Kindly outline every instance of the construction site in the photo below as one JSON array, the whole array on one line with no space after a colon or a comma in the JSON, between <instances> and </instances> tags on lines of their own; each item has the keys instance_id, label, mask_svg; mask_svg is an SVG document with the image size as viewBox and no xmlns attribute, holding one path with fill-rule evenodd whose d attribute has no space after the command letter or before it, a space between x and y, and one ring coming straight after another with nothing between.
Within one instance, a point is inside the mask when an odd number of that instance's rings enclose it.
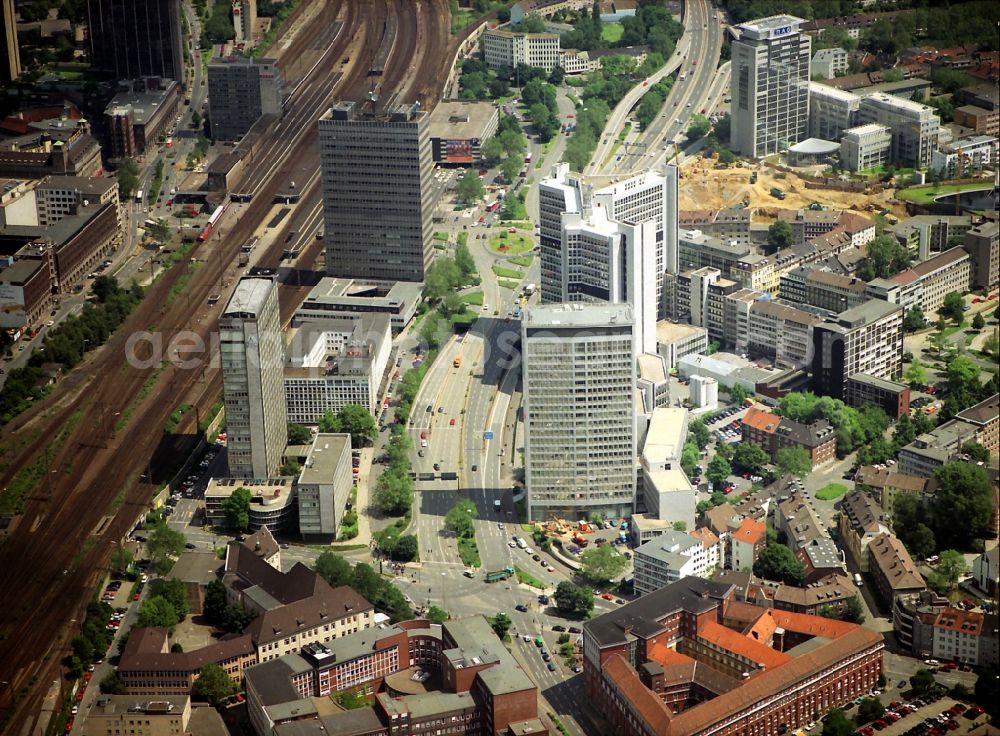
<instances>
[{"instance_id":1,"label":"construction site","mask_svg":"<svg viewBox=\"0 0 1000 736\"><path fill-rule=\"evenodd\" d=\"M905 205L894 199L895 189L889 188L879 191L874 187L861 191L844 191L815 184L791 172L781 171L767 165L742 163L724 168L716 168L716 160L697 157L687 160L682 167L679 197L681 210L702 210L746 206L755 212L755 219L768 220L768 210L807 208L812 202L828 208L854 211L863 214L889 209L895 217L907 217ZM780 189L785 197L780 200L771 194L772 189Z\"/></svg>"}]
</instances>

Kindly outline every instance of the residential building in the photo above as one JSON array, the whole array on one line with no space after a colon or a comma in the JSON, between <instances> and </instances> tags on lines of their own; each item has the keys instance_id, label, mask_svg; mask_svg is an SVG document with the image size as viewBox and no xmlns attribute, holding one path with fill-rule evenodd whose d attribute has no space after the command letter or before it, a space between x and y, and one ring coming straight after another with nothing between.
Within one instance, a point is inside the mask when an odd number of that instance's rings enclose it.
<instances>
[{"instance_id":1,"label":"residential building","mask_svg":"<svg viewBox=\"0 0 1000 736\"><path fill-rule=\"evenodd\" d=\"M227 520L224 504L237 489L244 488L250 491L251 497L248 512L248 528L254 531L266 528L278 534L295 534L298 530L299 516L297 508L297 486L295 477L275 477L271 478L210 478L204 493L205 505L204 517L213 524L225 527Z\"/></svg>"},{"instance_id":2,"label":"residential building","mask_svg":"<svg viewBox=\"0 0 1000 736\"><path fill-rule=\"evenodd\" d=\"M787 545L795 552L808 547L821 540L831 541L825 525L821 522L805 496L798 485L792 485L790 496L778 501L775 507L774 524L779 533L784 533L787 540Z\"/></svg>"},{"instance_id":3,"label":"residential building","mask_svg":"<svg viewBox=\"0 0 1000 736\"><path fill-rule=\"evenodd\" d=\"M677 272L678 169L668 165L662 173L646 172L618 181L570 174L568 164L558 164L539 186L539 221L541 269L541 294L543 303L624 299L638 309L643 308L642 302L652 298L654 303L648 315L635 315L645 323L649 317L654 319L653 326L640 330L645 334L655 327L655 319L664 318L663 274ZM630 255L626 263L607 263L608 240L619 235L626 241L613 249ZM651 345L640 352L656 352Z\"/></svg>"},{"instance_id":4,"label":"residential building","mask_svg":"<svg viewBox=\"0 0 1000 736\"><path fill-rule=\"evenodd\" d=\"M410 281L421 282L432 257L431 187L433 166L427 113L417 106L396 105L387 109L375 103L336 102L319 120L319 148L322 179L327 274L335 277Z\"/></svg>"},{"instance_id":5,"label":"residential building","mask_svg":"<svg viewBox=\"0 0 1000 736\"><path fill-rule=\"evenodd\" d=\"M282 112L282 80L276 59L232 55L227 57L213 57L208 64L209 117L213 139L217 141L235 141L241 139L263 114L280 116ZM234 19L239 20L238 14Z\"/></svg>"},{"instance_id":6,"label":"residential building","mask_svg":"<svg viewBox=\"0 0 1000 736\"><path fill-rule=\"evenodd\" d=\"M846 622L750 605L737 600L734 585L686 577L583 624L585 695L602 719L602 732L631 736L704 736L710 734L775 733L807 726L815 713L842 706L874 687L881 670L884 644L880 633Z\"/></svg>"},{"instance_id":7,"label":"residential building","mask_svg":"<svg viewBox=\"0 0 1000 736\"><path fill-rule=\"evenodd\" d=\"M729 544L731 552L730 559L731 570L752 570L755 562L760 553L766 545L766 526L763 522L747 517L742 520L739 527L733 531L729 539Z\"/></svg>"},{"instance_id":8,"label":"residential building","mask_svg":"<svg viewBox=\"0 0 1000 736\"><path fill-rule=\"evenodd\" d=\"M996 222L984 222L969 230L965 234L964 248L970 253L972 268L971 286L976 289L986 290L995 289L1000 282L1000 225Z\"/></svg>"},{"instance_id":9,"label":"residential building","mask_svg":"<svg viewBox=\"0 0 1000 736\"><path fill-rule=\"evenodd\" d=\"M633 508L636 483L636 444L633 394L636 381L632 308L625 304L586 304L541 305L526 310L522 325L523 406L525 427L525 474L529 518L546 519L550 513L571 518L593 512L609 517L628 516Z\"/></svg>"},{"instance_id":10,"label":"residential building","mask_svg":"<svg viewBox=\"0 0 1000 736\"><path fill-rule=\"evenodd\" d=\"M913 289L913 303L905 303L905 307L919 306L925 313L935 311L943 305L945 296L951 292L966 293L971 290L972 268L971 259L967 250L961 247L955 247L937 255L909 269L892 276L887 280L901 286Z\"/></svg>"},{"instance_id":11,"label":"residential building","mask_svg":"<svg viewBox=\"0 0 1000 736\"><path fill-rule=\"evenodd\" d=\"M991 597L996 598L1000 581L1000 547L994 547L990 550L982 552L972 563L972 577L976 586Z\"/></svg>"},{"instance_id":12,"label":"residential building","mask_svg":"<svg viewBox=\"0 0 1000 736\"><path fill-rule=\"evenodd\" d=\"M749 586L745 597L747 602L755 605L811 615L819 615L822 610L828 608L838 613L843 611L849 601L859 593L849 577L840 572L811 583L803 587L792 585L762 581Z\"/></svg>"},{"instance_id":13,"label":"residential building","mask_svg":"<svg viewBox=\"0 0 1000 736\"><path fill-rule=\"evenodd\" d=\"M714 210L690 210L680 212L678 226L680 230L696 230L724 241L738 241L749 243L751 239L750 233L751 225L751 210L745 207Z\"/></svg>"},{"instance_id":14,"label":"residential building","mask_svg":"<svg viewBox=\"0 0 1000 736\"><path fill-rule=\"evenodd\" d=\"M258 662L267 662L298 651L307 644L327 644L336 639L375 627L375 611L373 605L346 586L333 588L314 572L298 561L285 573L275 569L254 552L238 542L232 542L227 546L223 579L229 602L257 616L242 633L249 635Z\"/></svg>"},{"instance_id":15,"label":"residential building","mask_svg":"<svg viewBox=\"0 0 1000 736\"><path fill-rule=\"evenodd\" d=\"M860 102L860 97L850 92L817 82L810 82L808 86L809 92L809 136L830 141L840 141L845 131L855 126Z\"/></svg>"},{"instance_id":16,"label":"residential building","mask_svg":"<svg viewBox=\"0 0 1000 736\"><path fill-rule=\"evenodd\" d=\"M879 534L890 533L890 518L872 495L856 489L843 497L838 523L839 538L856 566L863 572L867 572L869 565L867 547Z\"/></svg>"},{"instance_id":17,"label":"residential building","mask_svg":"<svg viewBox=\"0 0 1000 736\"><path fill-rule=\"evenodd\" d=\"M887 517L892 518L894 501L902 494L918 496L923 502L928 498L932 490L932 485L927 478L896 472L890 468L880 469L873 466L861 466L858 470L855 477L855 488L875 493L880 500L881 506Z\"/></svg>"},{"instance_id":18,"label":"residential building","mask_svg":"<svg viewBox=\"0 0 1000 736\"><path fill-rule=\"evenodd\" d=\"M733 281L722 277L720 270L708 266L681 273L673 280L669 289L671 296L673 318L680 322L689 322L692 326L705 328L710 341L724 342L726 325L725 316L726 297L739 291L739 286Z\"/></svg>"},{"instance_id":19,"label":"residential building","mask_svg":"<svg viewBox=\"0 0 1000 736\"><path fill-rule=\"evenodd\" d=\"M156 697L187 696L205 664L218 664L233 680L240 681L247 667L256 663L257 655L250 637L246 634L218 641L203 647L185 652L171 652L167 629L158 627L131 629L129 638L121 653L116 674L130 696L152 696Z\"/></svg>"},{"instance_id":20,"label":"residential building","mask_svg":"<svg viewBox=\"0 0 1000 736\"><path fill-rule=\"evenodd\" d=\"M759 158L779 152L807 137L809 116L809 95L811 38L800 30L801 19L788 15L777 15L737 25L734 29L739 38L731 42L732 73L731 78L731 146L734 151L753 158Z\"/></svg>"},{"instance_id":21,"label":"residential building","mask_svg":"<svg viewBox=\"0 0 1000 736\"><path fill-rule=\"evenodd\" d=\"M682 272L706 267L719 270L724 278L731 278L736 264L751 254L753 249L749 243L738 241L726 241L716 237L707 235L699 230L682 230L678 236L678 267Z\"/></svg>"},{"instance_id":22,"label":"residential building","mask_svg":"<svg viewBox=\"0 0 1000 736\"><path fill-rule=\"evenodd\" d=\"M0 83L6 84L18 78L21 72L19 49L17 34L14 0L1 0L0 5L0 31L2 31L4 47L6 52L5 56L6 62L0 65Z\"/></svg>"},{"instance_id":23,"label":"residential building","mask_svg":"<svg viewBox=\"0 0 1000 736\"><path fill-rule=\"evenodd\" d=\"M985 169L993 168L998 160L998 141L995 136L979 135L941 144L933 153L930 168L944 179L961 178L972 175Z\"/></svg>"},{"instance_id":24,"label":"residential building","mask_svg":"<svg viewBox=\"0 0 1000 736\"><path fill-rule=\"evenodd\" d=\"M889 158L894 165L925 168L931 164L933 152L937 146L940 119L934 109L920 103L880 92L876 92L862 99L859 105L858 118L860 124L877 123L890 129L892 138Z\"/></svg>"},{"instance_id":25,"label":"residential building","mask_svg":"<svg viewBox=\"0 0 1000 736\"><path fill-rule=\"evenodd\" d=\"M791 304L803 304L836 313L858 306L867 301L865 281L856 277L807 266L803 266L782 275L780 282L781 296L782 300Z\"/></svg>"},{"instance_id":26,"label":"residential building","mask_svg":"<svg viewBox=\"0 0 1000 736\"><path fill-rule=\"evenodd\" d=\"M820 75L826 79L831 79L848 70L848 52L840 47L821 49L816 51L811 60L810 79Z\"/></svg>"},{"instance_id":27,"label":"residential building","mask_svg":"<svg viewBox=\"0 0 1000 736\"><path fill-rule=\"evenodd\" d=\"M973 104L966 104L955 108L953 120L955 124L968 129L974 134L995 136L1000 135L1000 112L997 108L989 109Z\"/></svg>"},{"instance_id":28,"label":"residential building","mask_svg":"<svg viewBox=\"0 0 1000 736\"><path fill-rule=\"evenodd\" d=\"M899 306L875 300L871 300L861 305L847 310L813 327L812 369L814 390L818 395L844 399L848 378L854 374L863 373L879 378L896 379L902 371L903 337L902 327L903 311Z\"/></svg>"},{"instance_id":29,"label":"residential building","mask_svg":"<svg viewBox=\"0 0 1000 736\"><path fill-rule=\"evenodd\" d=\"M324 277L309 293L296 312L293 321L304 319L348 315L382 314L389 317L392 335L397 335L411 322L421 298L422 284L402 281L370 281Z\"/></svg>"},{"instance_id":30,"label":"residential building","mask_svg":"<svg viewBox=\"0 0 1000 736\"><path fill-rule=\"evenodd\" d=\"M910 410L910 389L907 385L886 379L878 378L863 373L849 376L845 388L844 400L849 406L860 408L867 404L873 404L882 408L891 419L896 420L904 414L908 414Z\"/></svg>"},{"instance_id":31,"label":"residential building","mask_svg":"<svg viewBox=\"0 0 1000 736\"><path fill-rule=\"evenodd\" d=\"M965 422L957 418L937 426L930 432L919 435L914 441L901 448L898 455L898 468L900 473L926 478L932 478L937 468L955 459L960 453L961 446L969 442L977 441L977 434L980 429L978 425Z\"/></svg>"},{"instance_id":32,"label":"residential building","mask_svg":"<svg viewBox=\"0 0 1000 736\"><path fill-rule=\"evenodd\" d=\"M963 238L968 231L982 222L978 216L966 215L917 215L903 219L894 225L886 228L886 233L895 236L897 241L921 261L929 259L933 251L942 252L950 248L949 243L953 238Z\"/></svg>"},{"instance_id":33,"label":"residential building","mask_svg":"<svg viewBox=\"0 0 1000 736\"><path fill-rule=\"evenodd\" d=\"M105 736L109 734L133 734L137 736L182 736L192 732L190 728L192 711L190 698L186 696L164 696L154 700L147 696L121 695L99 695L94 705L87 714L82 731L85 736Z\"/></svg>"},{"instance_id":34,"label":"residential building","mask_svg":"<svg viewBox=\"0 0 1000 736\"><path fill-rule=\"evenodd\" d=\"M146 78L130 82L120 82L126 88L112 98L105 110L105 122L110 145L110 158L119 159L141 155L154 146L162 134L175 124L175 118L181 106L180 86L175 81L158 78Z\"/></svg>"},{"instance_id":35,"label":"residential building","mask_svg":"<svg viewBox=\"0 0 1000 736\"><path fill-rule=\"evenodd\" d=\"M708 553L702 540L682 531L668 530L652 540L634 549L634 577L636 594L642 596L682 578L692 575L704 578L708 572Z\"/></svg>"},{"instance_id":36,"label":"residential building","mask_svg":"<svg viewBox=\"0 0 1000 736\"><path fill-rule=\"evenodd\" d=\"M708 334L705 328L687 324L664 321L658 321L656 326L657 352L663 357L667 369L671 370L675 368L679 359L687 355L705 353L708 347Z\"/></svg>"},{"instance_id":37,"label":"residential building","mask_svg":"<svg viewBox=\"0 0 1000 736\"><path fill-rule=\"evenodd\" d=\"M181 0L149 0L139 3L129 0L87 0L87 19L91 66L110 72L113 79L137 79L145 77L161 77L181 82L184 78L183 46L188 40L182 36Z\"/></svg>"},{"instance_id":38,"label":"residential building","mask_svg":"<svg viewBox=\"0 0 1000 736\"><path fill-rule=\"evenodd\" d=\"M298 525L299 531L305 541L331 541L336 538L344 518L353 484L351 456L351 438L350 434L317 433L298 479L297 488Z\"/></svg>"},{"instance_id":39,"label":"residential building","mask_svg":"<svg viewBox=\"0 0 1000 736\"><path fill-rule=\"evenodd\" d=\"M765 300L756 300L750 305L746 343L746 350L756 356L767 356L774 359L775 365L793 368L801 368L809 365L812 342L812 330L814 325L820 322L820 318L808 312L789 306ZM737 348L742 343L737 340Z\"/></svg>"},{"instance_id":40,"label":"residential building","mask_svg":"<svg viewBox=\"0 0 1000 736\"><path fill-rule=\"evenodd\" d=\"M259 736L305 736L307 729L351 736L383 736L387 734L439 733L445 736L474 733L523 735L548 733L537 716L537 688L498 641L483 616L451 620L439 626L419 619L356 634L326 645L307 646L298 654L290 654L253 668L247 672L247 704L249 718ZM364 695L375 693L370 706L349 710L318 711L313 700L344 690ZM411 675L413 668L441 674L441 689L414 688Z\"/></svg>"},{"instance_id":41,"label":"residential building","mask_svg":"<svg viewBox=\"0 0 1000 736\"><path fill-rule=\"evenodd\" d=\"M441 100L431 112L428 124L433 160L438 163L445 165L472 166L481 164L481 145L497 133L499 122L499 108L489 101L466 100Z\"/></svg>"},{"instance_id":42,"label":"residential building","mask_svg":"<svg viewBox=\"0 0 1000 736\"><path fill-rule=\"evenodd\" d=\"M780 450L788 448L803 449L809 452L814 466L830 461L835 458L836 442L836 434L832 426L827 422L818 420L809 426L755 407L751 407L744 417L742 427L742 441L757 445L767 452L774 462Z\"/></svg>"},{"instance_id":43,"label":"residential building","mask_svg":"<svg viewBox=\"0 0 1000 736\"><path fill-rule=\"evenodd\" d=\"M857 172L885 166L891 162L892 148L892 133L888 126L876 123L868 123L847 129L843 133L840 146L840 161L842 169L853 172Z\"/></svg>"},{"instance_id":44,"label":"residential building","mask_svg":"<svg viewBox=\"0 0 1000 736\"><path fill-rule=\"evenodd\" d=\"M219 320L221 363L227 430L227 456L230 476L234 478L261 479L277 476L287 439L287 423L282 373L283 351L278 309L277 287L272 279L261 277L245 277L240 280Z\"/></svg>"},{"instance_id":45,"label":"residential building","mask_svg":"<svg viewBox=\"0 0 1000 736\"><path fill-rule=\"evenodd\" d=\"M994 456L1000 453L1000 395L995 394L981 402L958 413L955 419L974 428L976 442L986 448L990 455Z\"/></svg>"},{"instance_id":46,"label":"residential building","mask_svg":"<svg viewBox=\"0 0 1000 736\"><path fill-rule=\"evenodd\" d=\"M995 663L1000 655L997 614L951 606L946 598L925 591L921 593L897 597L893 609L894 630L898 641L908 653L920 658L938 658L942 661L981 666Z\"/></svg>"},{"instance_id":47,"label":"residential building","mask_svg":"<svg viewBox=\"0 0 1000 736\"><path fill-rule=\"evenodd\" d=\"M392 347L389 316L377 314L296 317L285 348L284 391L288 421L308 425L316 425L327 410L335 413L347 405L361 405L377 418L381 409L380 389L389 364L389 358Z\"/></svg>"},{"instance_id":48,"label":"residential building","mask_svg":"<svg viewBox=\"0 0 1000 736\"><path fill-rule=\"evenodd\" d=\"M926 588L924 580L901 541L890 533L883 533L876 536L867 546L869 557L869 572L884 603L891 605L896 596L918 593Z\"/></svg>"},{"instance_id":49,"label":"residential building","mask_svg":"<svg viewBox=\"0 0 1000 736\"><path fill-rule=\"evenodd\" d=\"M488 29L481 35L480 42L486 64L492 69L515 69L520 64L540 68L549 73L560 61L560 42L559 35L551 33L526 33L497 29Z\"/></svg>"}]
</instances>

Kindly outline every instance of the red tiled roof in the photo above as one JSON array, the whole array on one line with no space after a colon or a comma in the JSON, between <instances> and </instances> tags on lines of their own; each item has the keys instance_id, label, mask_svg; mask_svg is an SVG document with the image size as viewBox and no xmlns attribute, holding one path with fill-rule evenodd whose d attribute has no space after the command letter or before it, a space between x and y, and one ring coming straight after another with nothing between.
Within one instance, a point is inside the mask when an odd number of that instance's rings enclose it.
<instances>
[{"instance_id":1,"label":"red tiled roof","mask_svg":"<svg viewBox=\"0 0 1000 736\"><path fill-rule=\"evenodd\" d=\"M983 633L984 614L951 607L944 607L938 613L934 622L935 627L978 636Z\"/></svg>"},{"instance_id":2,"label":"red tiled roof","mask_svg":"<svg viewBox=\"0 0 1000 736\"><path fill-rule=\"evenodd\" d=\"M780 417L769 412L752 406L747 412L743 420L743 425L751 427L767 433L773 433L776 431L780 421Z\"/></svg>"},{"instance_id":3,"label":"red tiled roof","mask_svg":"<svg viewBox=\"0 0 1000 736\"><path fill-rule=\"evenodd\" d=\"M746 658L760 665L766 669L776 668L788 662L792 659L789 655L780 652L761 642L732 630L713 621L709 620L700 627L698 633L698 638L713 644L727 651Z\"/></svg>"},{"instance_id":4,"label":"red tiled roof","mask_svg":"<svg viewBox=\"0 0 1000 736\"><path fill-rule=\"evenodd\" d=\"M766 525L762 522L749 517L743 519L739 529L733 535L733 539L753 545L757 545L764 541L766 534Z\"/></svg>"},{"instance_id":5,"label":"red tiled roof","mask_svg":"<svg viewBox=\"0 0 1000 736\"><path fill-rule=\"evenodd\" d=\"M670 712L657 695L643 685L637 673L620 654L614 654L604 664L602 669L604 674L613 685L617 687L636 713L645 723L650 732L663 735L672 734Z\"/></svg>"}]
</instances>

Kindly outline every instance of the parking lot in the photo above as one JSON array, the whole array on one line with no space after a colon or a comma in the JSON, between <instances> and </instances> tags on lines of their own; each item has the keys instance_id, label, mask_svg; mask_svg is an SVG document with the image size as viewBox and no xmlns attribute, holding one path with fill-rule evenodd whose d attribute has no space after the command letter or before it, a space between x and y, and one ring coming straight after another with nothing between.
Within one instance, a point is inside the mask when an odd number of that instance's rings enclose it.
<instances>
[{"instance_id":1,"label":"parking lot","mask_svg":"<svg viewBox=\"0 0 1000 736\"><path fill-rule=\"evenodd\" d=\"M946 736L946 734L965 734L978 722L982 722L985 717L982 713L968 717L964 715L970 707L946 696L923 705L919 701L911 700L906 703L899 703L896 708L891 707L891 703L886 705L886 714L895 713L902 716L893 722L884 716L871 724L860 727L856 733L862 736L874 736L878 734L885 736ZM848 715L855 715L856 705L848 710ZM905 711L910 710L912 706L917 706L914 712L901 712L900 707Z\"/></svg>"}]
</instances>

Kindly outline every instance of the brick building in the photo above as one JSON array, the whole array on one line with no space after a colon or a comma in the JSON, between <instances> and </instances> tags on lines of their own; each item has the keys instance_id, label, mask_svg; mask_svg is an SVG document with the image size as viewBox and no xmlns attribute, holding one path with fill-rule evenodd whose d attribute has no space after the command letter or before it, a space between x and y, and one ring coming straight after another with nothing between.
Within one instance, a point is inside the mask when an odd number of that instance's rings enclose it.
<instances>
[{"instance_id":1,"label":"brick building","mask_svg":"<svg viewBox=\"0 0 1000 736\"><path fill-rule=\"evenodd\" d=\"M869 570L884 603L891 605L896 596L918 593L926 588L925 581L901 541L890 533L879 534L868 546Z\"/></svg>"},{"instance_id":2,"label":"brick building","mask_svg":"<svg viewBox=\"0 0 1000 736\"><path fill-rule=\"evenodd\" d=\"M628 736L687 736L785 733L808 724L815 713L843 705L874 687L882 666L882 634L849 623L737 602L734 586L691 577L677 582L584 624L584 683L587 698L607 722L605 732Z\"/></svg>"},{"instance_id":3,"label":"brick building","mask_svg":"<svg viewBox=\"0 0 1000 736\"><path fill-rule=\"evenodd\" d=\"M749 410L744 418L742 426L742 441L755 444L765 450L774 462L780 449L791 448L804 449L809 452L813 465L818 465L834 459L836 451L836 434L829 422L819 421L806 425L754 407Z\"/></svg>"}]
</instances>

